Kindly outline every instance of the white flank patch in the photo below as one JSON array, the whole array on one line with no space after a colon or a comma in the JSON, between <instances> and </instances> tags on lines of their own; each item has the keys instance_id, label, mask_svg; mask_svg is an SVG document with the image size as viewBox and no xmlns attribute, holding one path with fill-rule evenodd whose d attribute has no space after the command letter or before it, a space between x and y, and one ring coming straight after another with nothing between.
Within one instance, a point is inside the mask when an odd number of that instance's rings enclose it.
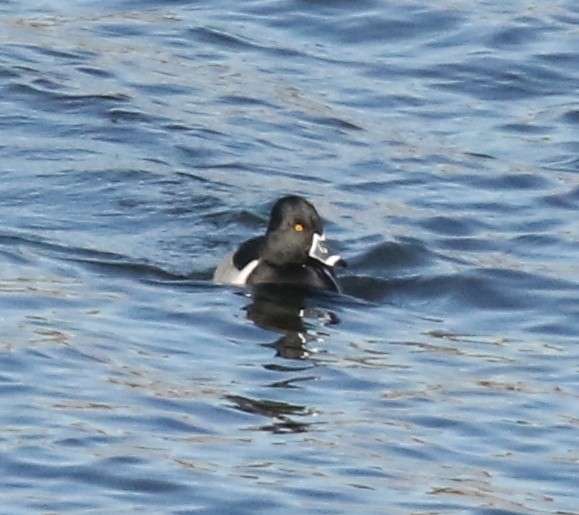
<instances>
[{"instance_id":1,"label":"white flank patch","mask_svg":"<svg viewBox=\"0 0 579 515\"><path fill-rule=\"evenodd\" d=\"M256 259L248 263L239 273L232 281L231 284L240 285L245 285L248 278L258 265L260 260Z\"/></svg>"}]
</instances>

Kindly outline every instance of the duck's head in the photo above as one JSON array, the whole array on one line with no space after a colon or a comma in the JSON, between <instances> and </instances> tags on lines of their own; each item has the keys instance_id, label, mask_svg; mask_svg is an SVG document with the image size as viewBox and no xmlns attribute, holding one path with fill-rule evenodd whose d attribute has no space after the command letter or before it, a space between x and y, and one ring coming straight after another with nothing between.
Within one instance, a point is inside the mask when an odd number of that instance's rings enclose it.
<instances>
[{"instance_id":1,"label":"duck's head","mask_svg":"<svg viewBox=\"0 0 579 515\"><path fill-rule=\"evenodd\" d=\"M278 200L272 208L270 219L266 234L266 239L262 255L262 259L275 266L305 265L312 259L328 267L345 266L344 262L339 255L332 253L326 246L322 220L313 205L303 198L298 196L287 196Z\"/></svg>"}]
</instances>

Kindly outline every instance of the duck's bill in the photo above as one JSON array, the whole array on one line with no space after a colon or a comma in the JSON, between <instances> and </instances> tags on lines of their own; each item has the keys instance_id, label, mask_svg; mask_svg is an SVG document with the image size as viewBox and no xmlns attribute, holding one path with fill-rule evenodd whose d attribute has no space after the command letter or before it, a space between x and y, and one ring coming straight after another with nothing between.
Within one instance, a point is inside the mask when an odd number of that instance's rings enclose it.
<instances>
[{"instance_id":1,"label":"duck's bill","mask_svg":"<svg viewBox=\"0 0 579 515\"><path fill-rule=\"evenodd\" d=\"M312 242L309 252L310 257L319 261L325 265L330 267L341 266L346 266L346 263L339 255L331 253L325 243L325 236L314 232Z\"/></svg>"}]
</instances>

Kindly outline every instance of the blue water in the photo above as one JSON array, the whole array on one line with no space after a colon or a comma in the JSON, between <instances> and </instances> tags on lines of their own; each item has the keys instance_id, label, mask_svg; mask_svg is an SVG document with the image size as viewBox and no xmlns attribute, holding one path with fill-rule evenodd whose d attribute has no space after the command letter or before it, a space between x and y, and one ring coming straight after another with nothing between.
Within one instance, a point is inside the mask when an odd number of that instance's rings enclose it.
<instances>
[{"instance_id":1,"label":"blue water","mask_svg":"<svg viewBox=\"0 0 579 515\"><path fill-rule=\"evenodd\" d=\"M62 1L3 2L0 8L0 478L0 513L324 513L519 515L579 513L579 11L576 1L315 2ZM325 219L328 239L350 264L342 276L344 296L241 290L210 283L218 259L240 242L263 231L272 201L287 193L307 195Z\"/></svg>"}]
</instances>

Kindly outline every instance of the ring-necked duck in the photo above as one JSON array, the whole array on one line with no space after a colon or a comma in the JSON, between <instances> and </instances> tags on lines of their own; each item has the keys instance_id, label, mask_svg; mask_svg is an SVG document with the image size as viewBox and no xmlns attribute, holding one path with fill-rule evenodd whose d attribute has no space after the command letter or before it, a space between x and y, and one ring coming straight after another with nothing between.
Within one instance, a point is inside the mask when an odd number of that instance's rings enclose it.
<instances>
[{"instance_id":1,"label":"ring-necked duck","mask_svg":"<svg viewBox=\"0 0 579 515\"><path fill-rule=\"evenodd\" d=\"M216 269L213 278L214 282L238 285L265 283L290 284L336 291L340 291L333 269L338 265L345 266L345 262L337 255L331 253L325 243L322 220L313 205L300 196L287 196L278 200L273 207L265 236L256 237L243 243L237 251L226 256Z\"/></svg>"}]
</instances>

